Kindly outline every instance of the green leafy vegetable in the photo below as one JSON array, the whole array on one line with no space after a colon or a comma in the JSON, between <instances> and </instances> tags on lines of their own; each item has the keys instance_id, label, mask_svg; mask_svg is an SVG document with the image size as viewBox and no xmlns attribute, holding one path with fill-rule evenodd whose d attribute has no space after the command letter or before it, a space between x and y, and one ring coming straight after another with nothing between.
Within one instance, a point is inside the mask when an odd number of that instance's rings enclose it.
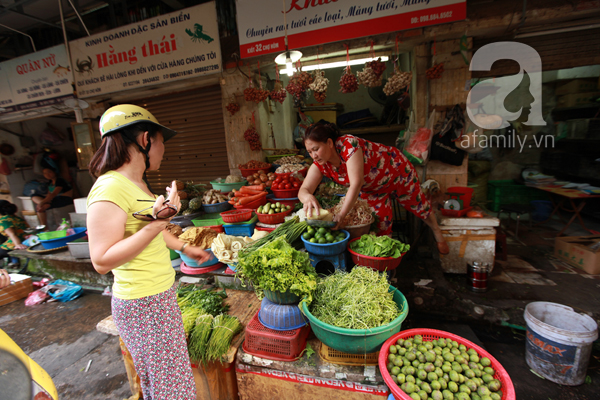
<instances>
[{"instance_id":1,"label":"green leafy vegetable","mask_svg":"<svg viewBox=\"0 0 600 400\"><path fill-rule=\"evenodd\" d=\"M393 298L393 294L389 292L389 285L385 273L381 274L367 267L357 266L349 273L337 270L334 274L318 282L313 301L310 307L310 312L318 319L323 322L334 326L351 329L366 329L378 327L389 323L399 316L401 311Z\"/></svg>"},{"instance_id":2,"label":"green leafy vegetable","mask_svg":"<svg viewBox=\"0 0 600 400\"><path fill-rule=\"evenodd\" d=\"M188 347L190 359L198 362L205 361L206 351L210 335L211 335L213 316L208 314L198 316L195 322L195 326L189 337Z\"/></svg>"},{"instance_id":3,"label":"green leafy vegetable","mask_svg":"<svg viewBox=\"0 0 600 400\"><path fill-rule=\"evenodd\" d=\"M317 284L317 275L310 262L308 253L296 251L287 241L285 237L281 236L251 253L245 252L240 254L237 270L237 276L251 281L257 291L257 296L262 297L262 289L283 292L289 291L301 297L307 297L308 304L312 300L312 296Z\"/></svg>"},{"instance_id":4,"label":"green leafy vegetable","mask_svg":"<svg viewBox=\"0 0 600 400\"><path fill-rule=\"evenodd\" d=\"M387 236L376 236L367 234L362 236L360 239L350 244L350 248L357 253L367 256L376 257L385 257L398 258L409 250L410 246Z\"/></svg>"},{"instance_id":5,"label":"green leafy vegetable","mask_svg":"<svg viewBox=\"0 0 600 400\"><path fill-rule=\"evenodd\" d=\"M177 302L181 310L184 328L187 335L191 333L196 323L196 319L199 315L208 314L215 316L227 311L229 306L223 304L223 300L227 297L225 289L218 291L214 288L208 289L201 289L193 285L178 286L177 293Z\"/></svg>"}]
</instances>

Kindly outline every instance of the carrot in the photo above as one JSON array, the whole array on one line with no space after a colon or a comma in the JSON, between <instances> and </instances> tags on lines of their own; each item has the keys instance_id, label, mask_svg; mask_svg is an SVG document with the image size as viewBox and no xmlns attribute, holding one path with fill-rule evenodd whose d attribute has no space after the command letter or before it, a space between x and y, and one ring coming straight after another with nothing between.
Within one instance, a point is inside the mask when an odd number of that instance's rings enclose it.
<instances>
[{"instance_id":1,"label":"carrot","mask_svg":"<svg viewBox=\"0 0 600 400\"><path fill-rule=\"evenodd\" d=\"M250 194L251 194L255 195L260 194L264 192L264 190L257 190L245 189L241 189L239 193Z\"/></svg>"},{"instance_id":2,"label":"carrot","mask_svg":"<svg viewBox=\"0 0 600 400\"><path fill-rule=\"evenodd\" d=\"M264 193L262 194L240 198L238 202L241 205L247 204L260 199L266 196L267 193L266 192L262 192Z\"/></svg>"},{"instance_id":3,"label":"carrot","mask_svg":"<svg viewBox=\"0 0 600 400\"><path fill-rule=\"evenodd\" d=\"M246 186L242 186L240 190L248 190L261 191L265 190L265 184L261 184L259 185L254 185Z\"/></svg>"}]
</instances>

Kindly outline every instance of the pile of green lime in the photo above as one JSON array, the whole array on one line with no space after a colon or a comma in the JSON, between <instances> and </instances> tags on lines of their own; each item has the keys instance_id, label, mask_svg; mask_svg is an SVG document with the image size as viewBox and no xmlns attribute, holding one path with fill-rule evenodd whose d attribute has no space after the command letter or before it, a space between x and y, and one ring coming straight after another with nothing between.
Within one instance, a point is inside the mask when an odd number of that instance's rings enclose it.
<instances>
[{"instance_id":1,"label":"pile of green lime","mask_svg":"<svg viewBox=\"0 0 600 400\"><path fill-rule=\"evenodd\" d=\"M501 382L493 377L497 372L490 367L491 363L490 359L486 357L480 357L475 350L450 339L442 338L431 341L424 341L421 335L416 335L409 339L398 339L395 345L390 346L388 358L387 369L395 383L414 400L502 400Z\"/></svg>"},{"instance_id":2,"label":"pile of green lime","mask_svg":"<svg viewBox=\"0 0 600 400\"><path fill-rule=\"evenodd\" d=\"M308 226L307 231L303 233L302 237L307 241L311 243L322 244L331 244L339 242L345 239L346 235L343 231L339 230L335 231L324 227L316 228Z\"/></svg>"}]
</instances>

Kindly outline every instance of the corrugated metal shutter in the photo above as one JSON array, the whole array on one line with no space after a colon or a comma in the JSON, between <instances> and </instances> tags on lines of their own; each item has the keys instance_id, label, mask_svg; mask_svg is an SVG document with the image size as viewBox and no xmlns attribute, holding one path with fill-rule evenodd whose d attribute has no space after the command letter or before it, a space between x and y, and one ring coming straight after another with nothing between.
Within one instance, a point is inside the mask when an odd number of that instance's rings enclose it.
<instances>
[{"instance_id":1,"label":"corrugated metal shutter","mask_svg":"<svg viewBox=\"0 0 600 400\"><path fill-rule=\"evenodd\" d=\"M518 39L508 39L529 45L538 52L541 58L543 71L547 71L600 64L600 29L590 29L581 31L569 32ZM519 73L519 65L513 60L499 60L493 64L491 71L472 71L472 77L477 78L494 76L513 75ZM474 38L473 42L474 52L486 44L501 41L500 39L491 40Z\"/></svg>"},{"instance_id":2,"label":"corrugated metal shutter","mask_svg":"<svg viewBox=\"0 0 600 400\"><path fill-rule=\"evenodd\" d=\"M160 192L174 180L178 179L185 182L206 183L218 177L224 177L228 175L229 171L221 97L221 89L219 85L137 101L135 103L149 110L158 120L162 124L177 131L177 135L166 143L164 157L159 171L148 173L148 179L154 191Z\"/></svg>"}]
</instances>

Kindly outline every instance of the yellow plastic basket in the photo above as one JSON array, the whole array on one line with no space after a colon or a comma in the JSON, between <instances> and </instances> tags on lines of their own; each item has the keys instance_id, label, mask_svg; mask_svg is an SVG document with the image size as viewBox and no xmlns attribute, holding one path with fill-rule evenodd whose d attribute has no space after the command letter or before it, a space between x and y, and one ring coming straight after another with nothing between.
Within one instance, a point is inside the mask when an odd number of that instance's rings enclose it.
<instances>
[{"instance_id":1,"label":"yellow plastic basket","mask_svg":"<svg viewBox=\"0 0 600 400\"><path fill-rule=\"evenodd\" d=\"M369 366L378 364L379 351L373 353L363 354L350 354L341 352L330 347L323 343L322 342L319 352L322 359L328 362L335 364L353 366Z\"/></svg>"}]
</instances>

